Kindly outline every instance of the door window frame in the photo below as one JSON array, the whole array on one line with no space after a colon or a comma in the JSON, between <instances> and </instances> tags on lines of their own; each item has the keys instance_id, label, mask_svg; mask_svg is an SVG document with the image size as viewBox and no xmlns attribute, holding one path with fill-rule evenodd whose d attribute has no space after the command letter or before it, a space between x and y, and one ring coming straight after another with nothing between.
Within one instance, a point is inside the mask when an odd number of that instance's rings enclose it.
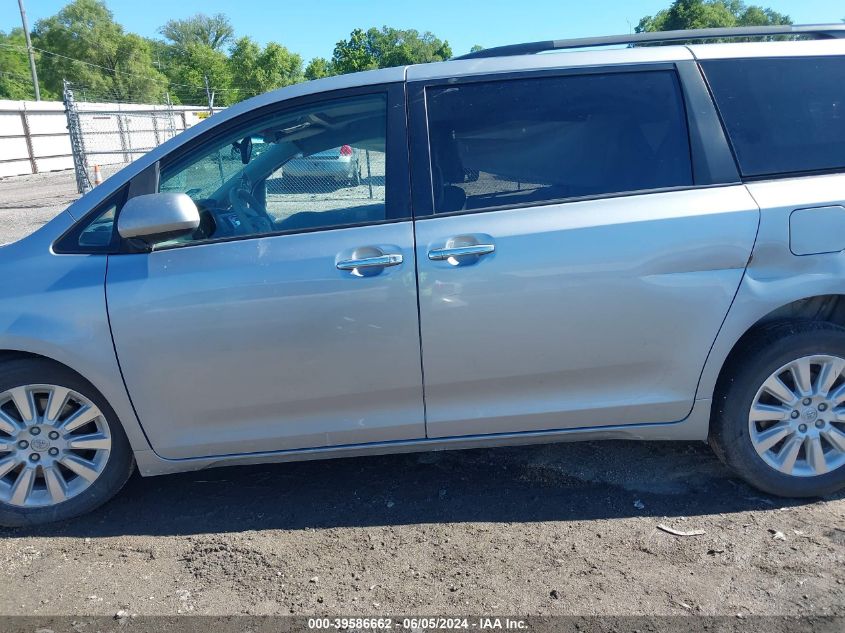
<instances>
[{"instance_id":1,"label":"door window frame","mask_svg":"<svg viewBox=\"0 0 845 633\"><path fill-rule=\"evenodd\" d=\"M600 199L737 184L741 183L737 166L702 74L695 61L681 61L520 71L415 81L407 83L411 170L411 187L415 219L450 216L553 205L571 201ZM665 188L607 193L586 196L547 200L449 212L435 213L432 168L429 135L426 90L431 87L451 87L475 83L487 83L523 79L646 72L651 71L670 71L675 73L686 117L693 180L692 184Z\"/></svg>"},{"instance_id":2,"label":"door window frame","mask_svg":"<svg viewBox=\"0 0 845 633\"><path fill-rule=\"evenodd\" d=\"M410 196L409 161L407 138L407 122L405 114L405 91L404 82L383 83L316 93L279 102L247 112L184 145L159 161L159 173L164 171L170 166L187 161L198 152L208 151L238 128L247 128L264 118L279 116L290 110L296 110L312 105L348 98L383 95L385 99L386 130L385 149L385 219L351 224L285 230L238 236L230 236L183 243L170 246L166 250L177 249L235 241L387 224L412 220ZM122 244L121 252L132 252L132 244ZM156 178L154 191L158 191L160 178Z\"/></svg>"},{"instance_id":3,"label":"door window frame","mask_svg":"<svg viewBox=\"0 0 845 633\"><path fill-rule=\"evenodd\" d=\"M73 237L83 231L106 207L101 205L87 213L55 242L62 254L138 254L137 246L117 235L117 227L121 210L127 200L138 195L153 194L159 191L161 170L186 160L197 152L208 150L239 128L249 127L263 118L282 115L287 111L338 99L365 96L384 95L386 100L385 187L385 207L387 218L383 220L336 226L306 228L188 242L170 247L166 250L232 241L324 231L393 223L412 220L409 156L405 102L405 81L400 81L319 92L279 101L260 108L252 109L188 141L136 175L120 187L123 196L116 211L112 239L108 247L94 249L73 243ZM103 204L107 206L115 199L111 197Z\"/></svg>"}]
</instances>

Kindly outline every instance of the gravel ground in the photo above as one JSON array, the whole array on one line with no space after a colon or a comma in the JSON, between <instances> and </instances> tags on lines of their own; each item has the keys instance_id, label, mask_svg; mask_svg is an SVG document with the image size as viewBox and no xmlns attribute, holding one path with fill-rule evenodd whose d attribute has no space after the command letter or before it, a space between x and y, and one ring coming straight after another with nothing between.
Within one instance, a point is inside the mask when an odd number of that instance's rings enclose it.
<instances>
[{"instance_id":1,"label":"gravel ground","mask_svg":"<svg viewBox=\"0 0 845 633\"><path fill-rule=\"evenodd\" d=\"M590 443L338 460L223 469L146 479L134 476L117 499L95 513L69 523L35 529L0 530L0 614L79 615L178 614L569 614L845 615L845 493L824 500L786 501L761 494L731 476L701 443ZM24 235L74 197L72 174L0 180L0 242ZM704 530L701 536L674 536L657 528L661 524L684 531Z\"/></svg>"},{"instance_id":2,"label":"gravel ground","mask_svg":"<svg viewBox=\"0 0 845 633\"><path fill-rule=\"evenodd\" d=\"M63 171L46 173L30 176L9 177L0 179L0 244L15 241L29 234L59 213L80 196L76 191L74 171Z\"/></svg>"}]
</instances>

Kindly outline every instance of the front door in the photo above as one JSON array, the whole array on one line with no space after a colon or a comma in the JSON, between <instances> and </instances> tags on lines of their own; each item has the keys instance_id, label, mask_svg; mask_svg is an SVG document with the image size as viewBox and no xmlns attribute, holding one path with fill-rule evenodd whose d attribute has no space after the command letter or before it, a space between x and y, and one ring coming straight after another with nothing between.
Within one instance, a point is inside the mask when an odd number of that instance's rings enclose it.
<instances>
[{"instance_id":1,"label":"front door","mask_svg":"<svg viewBox=\"0 0 845 633\"><path fill-rule=\"evenodd\" d=\"M678 79L673 69L482 80L425 86L426 150L430 147L432 213L416 222L421 324L428 436L443 437L681 421L690 412L703 363L733 299L752 248L758 221L758 209L742 185L695 189L690 160L690 143ZM415 138L415 188L419 139Z\"/></svg>"},{"instance_id":2,"label":"front door","mask_svg":"<svg viewBox=\"0 0 845 633\"><path fill-rule=\"evenodd\" d=\"M203 224L194 236L160 245L151 253L113 255L109 260L107 290L109 313L117 353L131 399L155 452L168 458L250 453L409 439L425 437L412 225L407 202L407 160L401 85L383 90L288 106L238 125L162 165L161 190L188 192L200 206ZM320 152L320 165L306 178L285 173L284 163ZM361 157L361 179L338 177L351 172L349 161Z\"/></svg>"}]
</instances>

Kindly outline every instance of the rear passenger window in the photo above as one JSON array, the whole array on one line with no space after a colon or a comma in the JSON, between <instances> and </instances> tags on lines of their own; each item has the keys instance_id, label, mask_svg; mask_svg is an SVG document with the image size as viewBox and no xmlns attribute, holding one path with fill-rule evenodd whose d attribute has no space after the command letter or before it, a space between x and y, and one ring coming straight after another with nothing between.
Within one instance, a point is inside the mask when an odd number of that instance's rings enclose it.
<instances>
[{"instance_id":1,"label":"rear passenger window","mask_svg":"<svg viewBox=\"0 0 845 633\"><path fill-rule=\"evenodd\" d=\"M751 59L706 61L701 64L710 86L744 176L761 176L845 168L845 57L811 58Z\"/></svg>"},{"instance_id":2,"label":"rear passenger window","mask_svg":"<svg viewBox=\"0 0 845 633\"><path fill-rule=\"evenodd\" d=\"M426 93L429 124L434 205L435 213L537 204L568 198L691 185L693 181L685 111L676 74L671 71L645 71L496 81L428 88Z\"/></svg>"}]
</instances>

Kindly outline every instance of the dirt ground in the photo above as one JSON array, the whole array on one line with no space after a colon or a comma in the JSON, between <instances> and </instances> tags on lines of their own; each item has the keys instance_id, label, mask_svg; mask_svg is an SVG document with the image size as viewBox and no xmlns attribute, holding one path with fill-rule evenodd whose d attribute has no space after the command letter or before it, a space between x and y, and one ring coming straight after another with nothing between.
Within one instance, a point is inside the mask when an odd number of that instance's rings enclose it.
<instances>
[{"instance_id":1,"label":"dirt ground","mask_svg":"<svg viewBox=\"0 0 845 633\"><path fill-rule=\"evenodd\" d=\"M15 241L29 234L59 213L78 197L76 190L74 171L63 171L27 176L0 178L0 244Z\"/></svg>"},{"instance_id":2,"label":"dirt ground","mask_svg":"<svg viewBox=\"0 0 845 633\"><path fill-rule=\"evenodd\" d=\"M337 460L223 469L145 479L134 476L119 497L95 513L69 523L35 529L0 530L0 614L74 615L157 614L361 614L606 614L611 615L664 614L845 616L845 493L824 500L786 501L761 494L733 477L701 443L589 443ZM74 196L72 175L56 175L0 180L0 243L27 233ZM676 536L659 529L660 524L683 531L704 530L700 536Z\"/></svg>"}]
</instances>

